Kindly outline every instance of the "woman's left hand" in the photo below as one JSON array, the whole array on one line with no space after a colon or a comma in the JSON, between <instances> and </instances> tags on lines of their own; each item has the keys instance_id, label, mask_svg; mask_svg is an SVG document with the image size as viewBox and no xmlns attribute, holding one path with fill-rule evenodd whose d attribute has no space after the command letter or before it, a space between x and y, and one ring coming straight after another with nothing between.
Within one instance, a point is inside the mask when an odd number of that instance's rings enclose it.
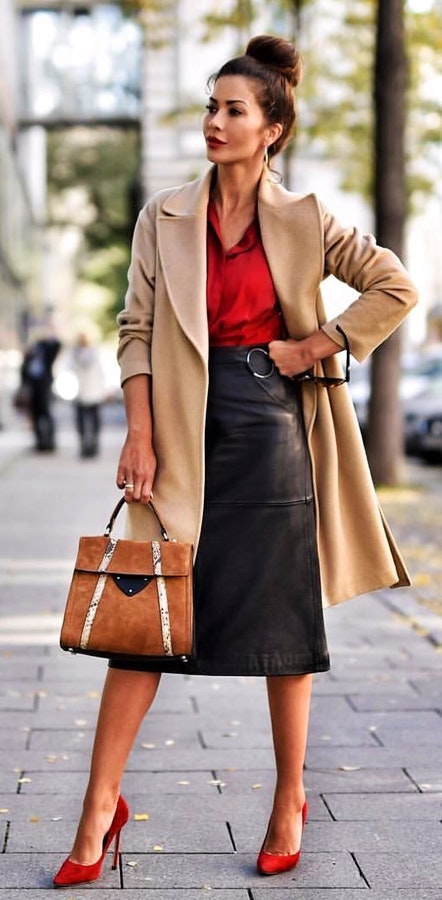
<instances>
[{"instance_id":1,"label":"woman's left hand","mask_svg":"<svg viewBox=\"0 0 442 900\"><path fill-rule=\"evenodd\" d=\"M268 349L269 355L281 375L288 377L292 377L306 371L312 366L313 362L311 355L306 353L305 342L291 339L285 340L276 340L269 343Z\"/></svg>"},{"instance_id":2,"label":"woman's left hand","mask_svg":"<svg viewBox=\"0 0 442 900\"><path fill-rule=\"evenodd\" d=\"M268 346L269 355L282 376L292 377L308 371L319 361L331 356L341 351L342 347L328 336L325 332L320 329L304 339L299 341L292 339L271 341Z\"/></svg>"}]
</instances>

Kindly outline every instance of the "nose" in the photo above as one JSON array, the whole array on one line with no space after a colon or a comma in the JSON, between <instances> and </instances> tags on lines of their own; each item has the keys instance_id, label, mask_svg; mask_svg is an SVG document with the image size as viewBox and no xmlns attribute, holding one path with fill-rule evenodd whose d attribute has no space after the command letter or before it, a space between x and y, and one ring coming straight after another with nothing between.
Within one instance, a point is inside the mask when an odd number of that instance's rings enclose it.
<instances>
[{"instance_id":1,"label":"nose","mask_svg":"<svg viewBox=\"0 0 442 900\"><path fill-rule=\"evenodd\" d=\"M210 125L213 126L217 128L221 128L222 126L222 117L221 110L219 109L217 110L211 114L210 119Z\"/></svg>"}]
</instances>

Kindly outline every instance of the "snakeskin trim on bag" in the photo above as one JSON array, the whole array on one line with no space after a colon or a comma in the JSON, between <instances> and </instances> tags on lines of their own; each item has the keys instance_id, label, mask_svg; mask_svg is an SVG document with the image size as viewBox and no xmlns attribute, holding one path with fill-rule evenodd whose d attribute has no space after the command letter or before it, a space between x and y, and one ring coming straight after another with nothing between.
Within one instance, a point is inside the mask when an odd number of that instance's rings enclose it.
<instances>
[{"instance_id":1,"label":"snakeskin trim on bag","mask_svg":"<svg viewBox=\"0 0 442 900\"><path fill-rule=\"evenodd\" d=\"M161 558L161 551L160 542L156 541L152 541L152 549L153 567L156 578L157 589L161 624L163 646L165 655L173 655L171 632L166 585L164 578L162 577Z\"/></svg>"},{"instance_id":2,"label":"snakeskin trim on bag","mask_svg":"<svg viewBox=\"0 0 442 900\"><path fill-rule=\"evenodd\" d=\"M117 543L116 539L110 538L108 543L102 560L99 566L100 573L85 620L80 640L80 648L84 650L87 649L90 638L92 628L99 604L101 600L103 593L107 577L106 570L113 556Z\"/></svg>"}]
</instances>

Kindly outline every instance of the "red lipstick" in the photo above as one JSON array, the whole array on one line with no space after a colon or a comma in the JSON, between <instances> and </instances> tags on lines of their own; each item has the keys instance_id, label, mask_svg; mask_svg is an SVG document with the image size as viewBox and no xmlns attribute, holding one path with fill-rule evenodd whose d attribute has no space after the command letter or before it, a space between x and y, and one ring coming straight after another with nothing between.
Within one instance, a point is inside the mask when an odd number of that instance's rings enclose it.
<instances>
[{"instance_id":1,"label":"red lipstick","mask_svg":"<svg viewBox=\"0 0 442 900\"><path fill-rule=\"evenodd\" d=\"M207 137L206 141L209 146L223 146L225 142L224 142L220 140L215 137L209 137L211 136Z\"/></svg>"}]
</instances>

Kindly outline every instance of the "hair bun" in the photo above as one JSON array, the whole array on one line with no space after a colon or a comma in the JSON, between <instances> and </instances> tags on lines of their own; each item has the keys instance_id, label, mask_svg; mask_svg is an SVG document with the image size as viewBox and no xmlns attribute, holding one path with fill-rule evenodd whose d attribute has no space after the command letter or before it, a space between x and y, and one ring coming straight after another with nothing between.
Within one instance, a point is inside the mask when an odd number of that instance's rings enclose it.
<instances>
[{"instance_id":1,"label":"hair bun","mask_svg":"<svg viewBox=\"0 0 442 900\"><path fill-rule=\"evenodd\" d=\"M293 45L288 41L280 37L268 35L259 35L252 38L248 44L245 53L259 62L264 66L279 71L280 74L285 77L292 86L296 87L300 80L301 76L301 60L300 55Z\"/></svg>"}]
</instances>

